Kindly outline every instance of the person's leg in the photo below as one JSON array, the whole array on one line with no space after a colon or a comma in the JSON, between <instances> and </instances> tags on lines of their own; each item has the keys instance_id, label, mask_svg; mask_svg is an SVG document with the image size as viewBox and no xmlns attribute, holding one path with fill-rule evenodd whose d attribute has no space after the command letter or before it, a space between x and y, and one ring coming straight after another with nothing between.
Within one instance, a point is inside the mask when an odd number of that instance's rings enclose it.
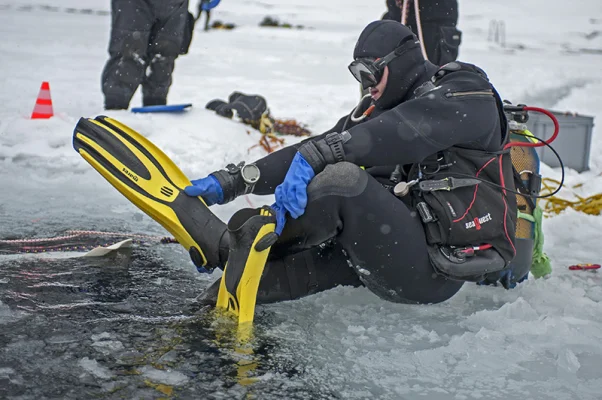
<instances>
[{"instance_id":1,"label":"person's leg","mask_svg":"<svg viewBox=\"0 0 602 400\"><path fill-rule=\"evenodd\" d=\"M449 21L437 21L433 22L426 22L422 23L422 27L425 47L429 61L436 65L441 66L456 60L459 53L459 47L461 43L461 32L455 26L455 24Z\"/></svg>"},{"instance_id":2,"label":"person's leg","mask_svg":"<svg viewBox=\"0 0 602 400\"><path fill-rule=\"evenodd\" d=\"M339 284L358 286L360 281L381 298L391 301L409 303L435 303L447 300L459 290L463 283L446 279L435 274L428 257L425 234L419 216L362 169L352 164L344 162L329 166L312 180L308 188L308 204L304 215L297 219L288 218L284 231L277 243L273 246L261 280L258 295L258 304L294 299L331 288ZM200 301L214 303L219 286L218 281L200 297ZM220 242L221 262L225 263L228 254L222 251L230 246L227 233ZM337 244L331 248L324 244L333 239Z\"/></svg>"},{"instance_id":3,"label":"person's leg","mask_svg":"<svg viewBox=\"0 0 602 400\"><path fill-rule=\"evenodd\" d=\"M333 240L300 252L292 254L280 255L275 253L267 262L258 292L258 302L265 303L286 300L293 300L340 286L363 286L356 273L350 266L348 260L341 245Z\"/></svg>"},{"instance_id":4,"label":"person's leg","mask_svg":"<svg viewBox=\"0 0 602 400\"><path fill-rule=\"evenodd\" d=\"M167 95L172 82L172 76L175 65L175 60L179 55L183 38L187 23L188 1L176 1L154 0L154 6L156 21L152 30L151 43L148 49L148 57L150 61L150 71L144 78L142 84L143 106L165 105L167 101Z\"/></svg>"},{"instance_id":5,"label":"person's leg","mask_svg":"<svg viewBox=\"0 0 602 400\"><path fill-rule=\"evenodd\" d=\"M131 99L143 79L146 66L146 56L149 37L153 19L151 11L146 2L142 0L112 0L112 22L109 49L110 58L103 69L102 78L102 90L105 97L105 109L127 109Z\"/></svg>"},{"instance_id":6,"label":"person's leg","mask_svg":"<svg viewBox=\"0 0 602 400\"><path fill-rule=\"evenodd\" d=\"M381 298L395 302L416 303L436 303L448 299L460 289L462 282L452 281L435 274L428 257L426 240L420 217L363 170L352 164L344 162L329 166L312 180L308 188L308 204L304 215L297 219L288 219L282 235L273 248L276 253L285 249L292 252L317 246L330 238L336 238L347 254L355 271L366 286Z\"/></svg>"},{"instance_id":7,"label":"person's leg","mask_svg":"<svg viewBox=\"0 0 602 400\"><path fill-rule=\"evenodd\" d=\"M333 288L340 285L357 287L362 285L356 273L350 266L341 246L332 240L321 245L292 254L280 253L276 252L271 254L265 266L257 293L257 304L264 304L297 299ZM196 299L199 303L211 305L215 305L220 283L219 278Z\"/></svg>"},{"instance_id":8,"label":"person's leg","mask_svg":"<svg viewBox=\"0 0 602 400\"><path fill-rule=\"evenodd\" d=\"M457 0L420 0L420 17L423 39L429 61L437 65L443 65L457 59L461 42L461 33L456 27L458 19L458 5ZM408 17L407 26L418 36L418 27L416 21L416 15L412 5Z\"/></svg>"}]
</instances>

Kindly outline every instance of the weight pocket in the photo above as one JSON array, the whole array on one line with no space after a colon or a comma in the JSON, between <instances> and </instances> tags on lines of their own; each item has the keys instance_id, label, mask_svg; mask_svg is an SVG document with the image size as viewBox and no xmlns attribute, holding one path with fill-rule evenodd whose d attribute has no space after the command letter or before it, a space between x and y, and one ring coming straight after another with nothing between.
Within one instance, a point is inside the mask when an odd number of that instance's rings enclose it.
<instances>
[{"instance_id":1,"label":"weight pocket","mask_svg":"<svg viewBox=\"0 0 602 400\"><path fill-rule=\"evenodd\" d=\"M458 188L452 192L436 191L425 193L424 199L437 217L442 241L442 245L455 246L478 245L485 243L489 243L499 236L501 227L499 223L503 223L503 215L498 215L499 211L490 205L496 204L496 197L501 197L495 191L483 184L478 189L474 187Z\"/></svg>"}]
</instances>

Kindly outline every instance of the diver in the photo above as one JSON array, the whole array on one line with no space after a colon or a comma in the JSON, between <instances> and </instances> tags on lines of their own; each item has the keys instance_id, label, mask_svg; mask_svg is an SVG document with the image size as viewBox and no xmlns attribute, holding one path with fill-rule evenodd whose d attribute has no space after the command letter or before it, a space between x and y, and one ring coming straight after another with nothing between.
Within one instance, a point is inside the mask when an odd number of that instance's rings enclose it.
<instances>
[{"instance_id":1,"label":"diver","mask_svg":"<svg viewBox=\"0 0 602 400\"><path fill-rule=\"evenodd\" d=\"M420 32L428 59L436 65L443 65L457 59L462 36L462 32L457 29L458 17L458 0L422 0L418 3L414 1L386 0L387 11L381 19L388 20L403 21L403 4L406 3L406 24L420 39ZM416 4L418 4L418 16L416 12Z\"/></svg>"},{"instance_id":2,"label":"diver","mask_svg":"<svg viewBox=\"0 0 602 400\"><path fill-rule=\"evenodd\" d=\"M509 137L501 99L483 70L470 64L455 61L439 67L424 59L418 39L410 29L396 21L382 20L370 23L362 32L356 44L349 70L369 93L350 114L341 118L333 128L322 134L274 152L251 164L233 164L196 181L184 191L191 196L201 196L208 205L228 203L242 194L275 195L279 238L273 246L262 276L257 299L258 303L295 299L339 285L363 285L383 299L403 303L437 303L449 299L468 281L478 282L487 274L506 270L515 256L515 229L517 209L510 152L503 149ZM214 235L203 249L216 267L226 265L230 245L225 224L213 223ZM206 295L216 296L218 281Z\"/></svg>"},{"instance_id":3,"label":"diver","mask_svg":"<svg viewBox=\"0 0 602 400\"><path fill-rule=\"evenodd\" d=\"M529 267L531 252L517 251L517 202L514 170L510 154L510 131L502 100L482 69L474 65L455 61L439 67L424 59L416 34L397 21L373 21L359 35L348 70L369 93L329 131L269 154L253 163L232 164L192 182L160 149L139 133L110 117L81 118L74 131L73 147L120 192L174 235L200 271L225 268L223 279L219 279L198 299L236 309L242 304L250 305L240 315L250 318L254 304L296 299L341 285L364 286L383 299L395 302L418 304L443 302L455 295L465 282L494 281L514 269L513 262L524 252ZM271 207L237 210L226 225L207 206L227 203L246 193L276 196Z\"/></svg>"},{"instance_id":4,"label":"diver","mask_svg":"<svg viewBox=\"0 0 602 400\"><path fill-rule=\"evenodd\" d=\"M127 109L136 90L141 84L143 106L166 105L176 58L181 54L187 54L190 43L194 21L188 11L189 0L111 0L112 18L110 41L108 49L110 56L104 67L101 80L105 109L110 110Z\"/></svg>"}]
</instances>

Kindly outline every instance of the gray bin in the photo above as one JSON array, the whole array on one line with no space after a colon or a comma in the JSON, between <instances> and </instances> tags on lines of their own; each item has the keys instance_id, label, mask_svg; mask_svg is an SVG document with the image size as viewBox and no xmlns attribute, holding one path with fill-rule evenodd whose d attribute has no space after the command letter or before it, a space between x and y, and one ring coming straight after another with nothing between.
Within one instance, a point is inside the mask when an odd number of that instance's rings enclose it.
<instances>
[{"instance_id":1,"label":"gray bin","mask_svg":"<svg viewBox=\"0 0 602 400\"><path fill-rule=\"evenodd\" d=\"M580 172L589 170L589 163L592 133L593 127L593 117L578 115L574 115L553 111L552 113L557 117L560 127L559 135L551 144L561 157L565 166ZM554 131L554 126L552 121L548 116L536 112L530 111L527 126L534 136L547 140L551 137ZM535 148L541 161L551 167L559 167L560 165L558 160L554 153L546 146Z\"/></svg>"}]
</instances>

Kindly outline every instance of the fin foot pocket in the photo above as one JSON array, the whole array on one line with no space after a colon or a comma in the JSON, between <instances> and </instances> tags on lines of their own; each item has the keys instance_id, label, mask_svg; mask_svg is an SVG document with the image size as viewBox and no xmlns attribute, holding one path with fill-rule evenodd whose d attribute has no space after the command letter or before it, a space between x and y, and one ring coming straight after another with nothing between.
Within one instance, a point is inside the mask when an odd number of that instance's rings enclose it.
<instances>
[{"instance_id":1,"label":"fin foot pocket","mask_svg":"<svg viewBox=\"0 0 602 400\"><path fill-rule=\"evenodd\" d=\"M233 312L238 318L239 324L253 321L258 288L263 271L272 245L278 237L275 233L276 221L275 213L268 206L258 209L245 208L240 210L233 215L228 224L228 233L230 237L230 250L227 263L220 284L216 306Z\"/></svg>"}]
</instances>

